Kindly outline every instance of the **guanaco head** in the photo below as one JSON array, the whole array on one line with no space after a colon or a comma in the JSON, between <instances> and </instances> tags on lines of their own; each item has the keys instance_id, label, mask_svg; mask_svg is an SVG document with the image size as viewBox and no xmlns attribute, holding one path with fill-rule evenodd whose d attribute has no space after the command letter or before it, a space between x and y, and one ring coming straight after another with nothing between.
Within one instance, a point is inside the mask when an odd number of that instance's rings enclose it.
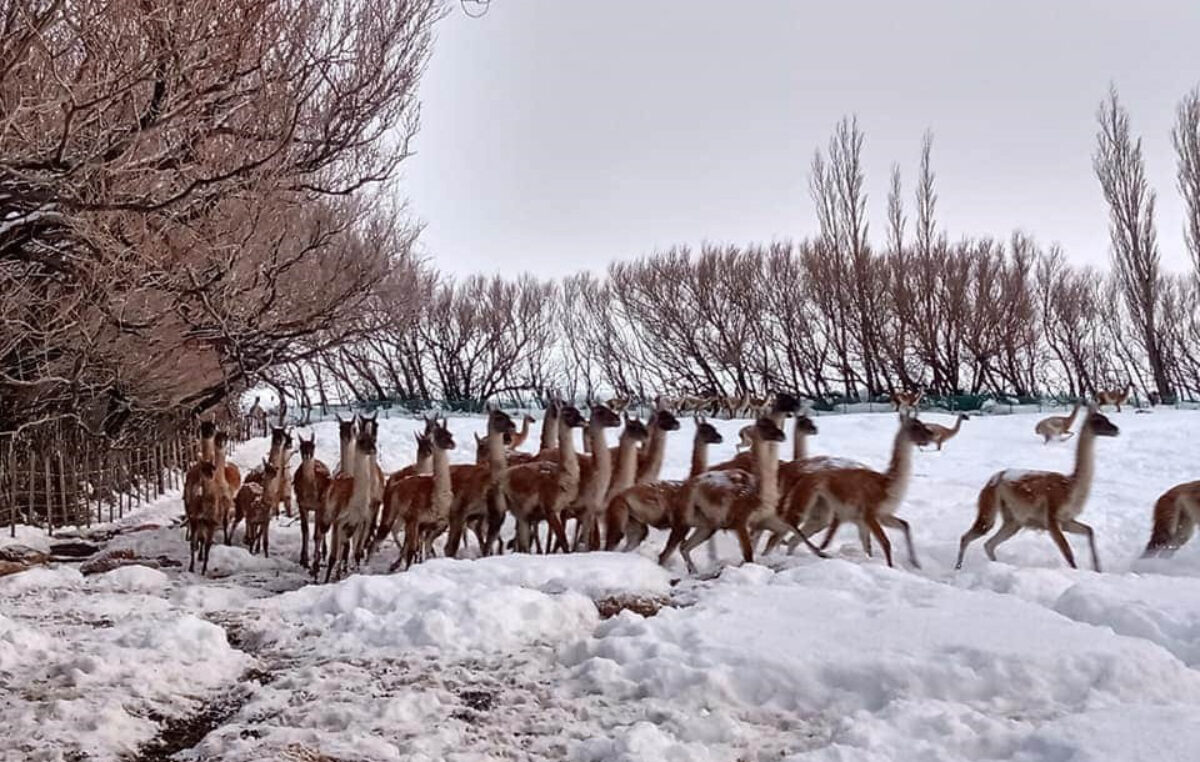
<instances>
[{"instance_id":1,"label":"guanaco head","mask_svg":"<svg viewBox=\"0 0 1200 762\"><path fill-rule=\"evenodd\" d=\"M775 394L771 407L773 413L792 414L796 413L800 410L801 406L800 400L794 395L786 392L779 392Z\"/></svg>"},{"instance_id":2,"label":"guanaco head","mask_svg":"<svg viewBox=\"0 0 1200 762\"><path fill-rule=\"evenodd\" d=\"M498 408L493 408L488 415L488 429L489 433L504 436L506 439L516 432L516 425L510 416L506 413Z\"/></svg>"},{"instance_id":3,"label":"guanaco head","mask_svg":"<svg viewBox=\"0 0 1200 762\"><path fill-rule=\"evenodd\" d=\"M339 432L339 439L344 445L355 439L356 432L355 429L355 422L353 417L347 420L343 420L339 415L335 414L338 422Z\"/></svg>"},{"instance_id":4,"label":"guanaco head","mask_svg":"<svg viewBox=\"0 0 1200 762\"><path fill-rule=\"evenodd\" d=\"M299 450L302 462L310 460L315 456L315 432L308 441L302 437L299 437L300 441Z\"/></svg>"},{"instance_id":5,"label":"guanaco head","mask_svg":"<svg viewBox=\"0 0 1200 762\"><path fill-rule=\"evenodd\" d=\"M220 451L224 451L227 441L227 434L224 432L218 432L214 435L213 442L215 450Z\"/></svg>"},{"instance_id":6,"label":"guanaco head","mask_svg":"<svg viewBox=\"0 0 1200 762\"><path fill-rule=\"evenodd\" d=\"M817 426L807 414L797 415L795 426L796 434L810 436L818 434Z\"/></svg>"},{"instance_id":7,"label":"guanaco head","mask_svg":"<svg viewBox=\"0 0 1200 762\"><path fill-rule=\"evenodd\" d=\"M274 478L279 474L279 469L265 457L262 460L263 476L264 482Z\"/></svg>"},{"instance_id":8,"label":"guanaco head","mask_svg":"<svg viewBox=\"0 0 1200 762\"><path fill-rule=\"evenodd\" d=\"M414 437L417 447L417 459L430 456L432 452L433 445L431 437L431 429L424 433L414 432Z\"/></svg>"},{"instance_id":9,"label":"guanaco head","mask_svg":"<svg viewBox=\"0 0 1200 762\"><path fill-rule=\"evenodd\" d=\"M476 446L475 455L475 460L476 464L483 464L487 462L489 457L488 438L477 434L473 434Z\"/></svg>"},{"instance_id":10,"label":"guanaco head","mask_svg":"<svg viewBox=\"0 0 1200 762\"><path fill-rule=\"evenodd\" d=\"M210 439L215 435L216 429L215 423L211 421L203 421L200 425L200 439Z\"/></svg>"},{"instance_id":11,"label":"guanaco head","mask_svg":"<svg viewBox=\"0 0 1200 762\"><path fill-rule=\"evenodd\" d=\"M572 405L560 405L559 412L559 418L560 424L572 428L582 428L586 423L586 421L578 409Z\"/></svg>"},{"instance_id":12,"label":"guanaco head","mask_svg":"<svg viewBox=\"0 0 1200 762\"><path fill-rule=\"evenodd\" d=\"M695 417L696 427L696 439L700 442L707 445L715 444L719 444L723 442L723 437L712 424L708 423L702 416Z\"/></svg>"},{"instance_id":13,"label":"guanaco head","mask_svg":"<svg viewBox=\"0 0 1200 762\"><path fill-rule=\"evenodd\" d=\"M901 427L906 437L913 443L919 447L927 445L934 441L935 435L931 429L918 419L915 414L901 416Z\"/></svg>"},{"instance_id":14,"label":"guanaco head","mask_svg":"<svg viewBox=\"0 0 1200 762\"><path fill-rule=\"evenodd\" d=\"M649 437L649 433L645 424L638 418L625 415L625 425L623 430L622 437L630 439L635 442L642 443L646 442Z\"/></svg>"},{"instance_id":15,"label":"guanaco head","mask_svg":"<svg viewBox=\"0 0 1200 762\"><path fill-rule=\"evenodd\" d=\"M605 404L601 403L593 403L590 410L590 418L589 425L595 427L612 428L620 426L622 422L620 417L609 407Z\"/></svg>"},{"instance_id":16,"label":"guanaco head","mask_svg":"<svg viewBox=\"0 0 1200 762\"><path fill-rule=\"evenodd\" d=\"M667 431L674 431L680 429L680 424L676 416L667 409L658 409L651 418L652 423L657 426L660 430Z\"/></svg>"},{"instance_id":17,"label":"guanaco head","mask_svg":"<svg viewBox=\"0 0 1200 762\"><path fill-rule=\"evenodd\" d=\"M443 451L450 451L454 449L456 445L452 435L448 428L448 419L441 422L436 423L431 433L431 440L433 447Z\"/></svg>"},{"instance_id":18,"label":"guanaco head","mask_svg":"<svg viewBox=\"0 0 1200 762\"><path fill-rule=\"evenodd\" d=\"M271 434L271 448L274 450L278 450L283 447L286 439L288 438L286 429L279 427L273 427Z\"/></svg>"},{"instance_id":19,"label":"guanaco head","mask_svg":"<svg viewBox=\"0 0 1200 762\"><path fill-rule=\"evenodd\" d=\"M785 440L785 436L784 431L769 418L765 417L761 417L757 419L752 431L751 436L766 442L781 442Z\"/></svg>"},{"instance_id":20,"label":"guanaco head","mask_svg":"<svg viewBox=\"0 0 1200 762\"><path fill-rule=\"evenodd\" d=\"M369 456L376 453L376 446L375 439L365 430L359 432L355 441L357 452L361 455Z\"/></svg>"},{"instance_id":21,"label":"guanaco head","mask_svg":"<svg viewBox=\"0 0 1200 762\"><path fill-rule=\"evenodd\" d=\"M525 413L522 417L522 422L526 424L531 424L537 421L530 413Z\"/></svg>"},{"instance_id":22,"label":"guanaco head","mask_svg":"<svg viewBox=\"0 0 1200 762\"><path fill-rule=\"evenodd\" d=\"M377 420L378 416L378 410L374 415L369 418L365 415L360 414L358 417L360 430L368 435L373 442L377 442L378 428Z\"/></svg>"},{"instance_id":23,"label":"guanaco head","mask_svg":"<svg viewBox=\"0 0 1200 762\"><path fill-rule=\"evenodd\" d=\"M1085 428L1089 429L1097 436L1115 437L1119 435L1119 428L1114 424L1093 405L1089 405L1088 417L1085 420Z\"/></svg>"}]
</instances>

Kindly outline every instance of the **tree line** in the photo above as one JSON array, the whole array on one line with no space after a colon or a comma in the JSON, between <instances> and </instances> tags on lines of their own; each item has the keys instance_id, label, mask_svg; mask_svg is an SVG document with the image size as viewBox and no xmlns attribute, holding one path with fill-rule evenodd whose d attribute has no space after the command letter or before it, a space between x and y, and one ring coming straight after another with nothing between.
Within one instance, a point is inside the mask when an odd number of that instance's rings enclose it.
<instances>
[{"instance_id":1,"label":"tree line","mask_svg":"<svg viewBox=\"0 0 1200 762\"><path fill-rule=\"evenodd\" d=\"M931 137L924 140L911 189L893 167L883 223L871 234L861 155L864 133L853 118L840 122L807 171L819 229L796 242L680 246L556 281L530 276L449 278L412 253L419 227L409 222L395 178L419 126L418 85L442 3L437 0L230 0L66 2L62 0L0 0L0 435L67 424L107 438L153 429L160 420L229 409L246 389L267 383L291 406L396 398L477 400L557 390L565 394L737 396L784 388L811 395L874 395L917 386L935 393L1087 392L1128 382L1163 397L1200 395L1200 94L1183 98L1172 135L1188 222L1182 235L1198 272L1166 273L1159 262L1153 192L1145 176L1140 144L1115 91L1100 106L1094 168L1110 208L1112 265L1104 270L1071 266L1061 251L1019 231L999 238L954 238L939 220Z\"/></svg>"},{"instance_id":2,"label":"tree line","mask_svg":"<svg viewBox=\"0 0 1200 762\"><path fill-rule=\"evenodd\" d=\"M906 195L899 167L892 167L882 236L871 237L861 158L864 133L854 118L843 119L810 164L809 185L819 224L815 237L762 244L681 246L554 282L530 276L450 279L421 264L414 267L404 301L382 301L370 336L272 373L271 382L283 396L308 407L336 400L422 399L479 400L553 388L574 396L594 393L647 398L655 394L733 397L790 388L815 397L873 398L900 389L924 389L933 394L1080 395L1131 384L1144 396L1164 400L1200 397L1200 90L1183 98L1171 136L1178 157L1177 188L1186 202L1185 240L1195 271L1172 274L1161 267L1154 216L1155 195L1145 175L1140 142L1132 133L1128 114L1113 89L1098 108L1094 168L1109 208L1111 263L1106 269L1072 265L1058 246L1041 244L1028 234L954 239L939 220L931 135L923 139L913 189Z\"/></svg>"}]
</instances>

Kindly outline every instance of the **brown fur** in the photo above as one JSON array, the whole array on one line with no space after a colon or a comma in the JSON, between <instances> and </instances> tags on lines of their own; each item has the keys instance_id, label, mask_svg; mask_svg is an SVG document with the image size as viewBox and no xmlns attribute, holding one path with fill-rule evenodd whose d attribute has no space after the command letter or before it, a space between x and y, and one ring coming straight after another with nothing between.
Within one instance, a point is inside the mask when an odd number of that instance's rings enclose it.
<instances>
[{"instance_id":1,"label":"brown fur","mask_svg":"<svg viewBox=\"0 0 1200 762\"><path fill-rule=\"evenodd\" d=\"M1116 412L1121 412L1121 406L1127 402L1133 388L1133 383L1128 383L1124 389L1098 391L1096 395L1097 407L1102 408L1107 405L1115 406Z\"/></svg>"},{"instance_id":2,"label":"brown fur","mask_svg":"<svg viewBox=\"0 0 1200 762\"><path fill-rule=\"evenodd\" d=\"M789 526L799 526L798 536L788 544L791 551L799 542L827 525L829 529L820 549L828 547L841 523L849 521L857 525L864 550L870 554L869 536L873 535L879 542L888 565L892 566L891 544L883 530L884 525L903 530L911 564L919 569L908 523L895 515L904 497L911 474L913 449L931 441L931 434L927 426L911 415L901 414L900 425L894 439L891 459L887 471L881 473L865 467L839 464L833 467L801 469L781 504L782 518ZM768 546L768 550L777 542L778 534Z\"/></svg>"},{"instance_id":3,"label":"brown fur","mask_svg":"<svg viewBox=\"0 0 1200 762\"><path fill-rule=\"evenodd\" d=\"M1039 421L1034 428L1036 434L1043 437L1045 445L1053 439L1058 440L1066 439L1074 435L1070 429L1081 407L1081 402L1076 402L1069 416L1050 416Z\"/></svg>"},{"instance_id":4,"label":"brown fur","mask_svg":"<svg viewBox=\"0 0 1200 762\"><path fill-rule=\"evenodd\" d=\"M463 475L452 481L454 498L449 511L449 533L445 550L448 557L456 557L460 546L465 528L469 525L473 527L480 546L480 555L487 555L490 551L484 531L484 524L491 512L501 510L495 506L494 491L501 488L508 463L508 452L504 441L511 438L516 427L510 416L497 409L490 409L488 419L488 430L486 436L477 441L481 449L477 454L477 465L466 467Z\"/></svg>"},{"instance_id":5,"label":"brown fur","mask_svg":"<svg viewBox=\"0 0 1200 762\"><path fill-rule=\"evenodd\" d=\"M579 488L579 467L573 444L573 429L581 427L584 421L578 410L570 405L560 407L558 418L558 442L560 455L556 461L538 461L508 468L505 475L506 484L502 492L507 509L517 520L517 551L528 552L530 548L531 531L537 521L546 520L562 548L568 546L561 516L562 510L576 498Z\"/></svg>"},{"instance_id":6,"label":"brown fur","mask_svg":"<svg viewBox=\"0 0 1200 762\"><path fill-rule=\"evenodd\" d=\"M1190 539L1200 518L1200 481L1193 481L1173 487L1160 496L1155 503L1151 536L1143 557L1169 557Z\"/></svg>"},{"instance_id":7,"label":"brown fur","mask_svg":"<svg viewBox=\"0 0 1200 762\"><path fill-rule=\"evenodd\" d=\"M227 510L225 504L228 498L224 482L216 479L217 469L213 463L203 462L197 465L197 475L192 497L188 504L187 518L190 538L190 553L189 572L193 572L197 556L202 560L202 575L207 574L207 566L217 527L222 525Z\"/></svg>"},{"instance_id":8,"label":"brown fur","mask_svg":"<svg viewBox=\"0 0 1200 762\"><path fill-rule=\"evenodd\" d=\"M962 422L970 418L966 415L961 414L957 416L955 425L952 428L937 424L929 423L925 423L926 428L931 432L931 437L929 443L935 445L937 450L941 451L944 443L957 435L961 428Z\"/></svg>"},{"instance_id":9,"label":"brown fur","mask_svg":"<svg viewBox=\"0 0 1200 762\"><path fill-rule=\"evenodd\" d=\"M1086 417L1077 442L1075 470L1070 474L1038 471L1014 472L1002 471L993 475L979 495L977 519L961 538L956 568L961 568L967 545L991 531L998 514L1004 519L1001 529L984 543L988 558L994 561L996 548L1021 530L1027 528L1048 530L1068 564L1075 569L1074 556L1063 532L1084 534L1088 539L1095 570L1100 571L1092 528L1076 519L1085 506L1094 472L1094 441L1097 436L1116 437L1120 430L1093 406Z\"/></svg>"},{"instance_id":10,"label":"brown fur","mask_svg":"<svg viewBox=\"0 0 1200 762\"><path fill-rule=\"evenodd\" d=\"M658 561L664 565L678 546L690 573L695 573L696 568L690 557L690 550L709 539L718 529L736 532L745 562L753 562L751 532L761 527L785 532L776 511L778 499L778 443L785 439L783 431L772 419L759 418L752 433L752 451L755 458L754 472L733 469L706 472L686 480L683 489L683 497L671 506L671 533Z\"/></svg>"},{"instance_id":11,"label":"brown fur","mask_svg":"<svg viewBox=\"0 0 1200 762\"><path fill-rule=\"evenodd\" d=\"M302 543L300 565L307 568L309 559L308 548L310 529L310 513L314 524L314 542L323 543L328 527L321 522L322 510L331 480L331 475L327 465L315 457L315 434L307 441L300 439L301 464L291 479L301 525Z\"/></svg>"},{"instance_id":12,"label":"brown fur","mask_svg":"<svg viewBox=\"0 0 1200 762\"><path fill-rule=\"evenodd\" d=\"M605 550L615 550L623 537L626 541L624 550L629 551L639 546L647 536L649 528L670 529L671 507L682 498L684 481L656 481L636 484L611 496L608 501L605 512ZM710 445L722 443L723 439L717 429L701 418L697 418L692 451L690 479L707 470L707 452Z\"/></svg>"}]
</instances>

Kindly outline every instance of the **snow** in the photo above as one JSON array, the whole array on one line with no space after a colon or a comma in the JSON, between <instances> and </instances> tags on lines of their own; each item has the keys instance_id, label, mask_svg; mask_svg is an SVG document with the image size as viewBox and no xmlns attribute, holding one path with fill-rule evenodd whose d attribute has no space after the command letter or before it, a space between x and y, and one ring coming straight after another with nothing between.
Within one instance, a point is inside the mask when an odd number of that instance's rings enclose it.
<instances>
[{"instance_id":1,"label":"snow","mask_svg":"<svg viewBox=\"0 0 1200 762\"><path fill-rule=\"evenodd\" d=\"M913 479L897 515L909 520L924 569L890 568L864 554L853 531L840 533L827 560L779 552L742 566L736 540L723 535L698 578L653 562L666 536L655 531L637 552L428 561L400 574L385 573L396 552L391 543L359 573L332 585L315 585L298 565L299 525L283 517L272 526L272 558L249 555L242 546L214 546L208 579L187 572L178 496L166 497L117 522L117 529L153 523L163 528L119 534L106 547L184 562L183 568L149 562L86 577L70 562L0 578L0 683L13 687L0 705L0 759L122 759L161 734L166 720L202 717L204 708L237 699L194 747L181 749L177 759L488 760L492 759L649 760L986 760L1076 762L1193 758L1200 733L1200 539L1168 559L1141 560L1156 497L1174 484L1197 478L1193 441L1200 412L1159 410L1150 415L1110 414L1122 435L1097 441L1095 483L1080 519L1094 527L1106 573L1068 569L1046 533L1023 532L1002 546L995 564L973 545L960 572L953 569L960 536L974 520L978 492L993 474L1033 469L1071 471L1075 440L1045 445L1032 430L1042 414L977 415L940 451L915 453ZM895 415L822 416L808 451L884 468L889 460ZM409 464L419 420L380 419L380 463L386 472ZM662 477L680 479L690 467L692 425L670 436ZM481 418L454 418L455 462L471 462ZM732 455L742 421L713 421L726 440L709 452L714 464ZM336 423L317 423L318 458L336 462ZM257 439L238 447L231 460L243 467L259 462L269 444ZM36 530L19 526L15 542L45 549L47 542ZM606 620L595 600L633 602Z\"/></svg>"}]
</instances>

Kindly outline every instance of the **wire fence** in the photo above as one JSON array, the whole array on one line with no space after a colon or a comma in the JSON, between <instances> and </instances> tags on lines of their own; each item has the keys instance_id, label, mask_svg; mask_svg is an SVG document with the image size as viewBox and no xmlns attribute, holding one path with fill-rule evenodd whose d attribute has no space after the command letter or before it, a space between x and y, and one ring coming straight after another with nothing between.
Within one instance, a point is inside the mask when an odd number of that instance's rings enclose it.
<instances>
[{"instance_id":1,"label":"wire fence","mask_svg":"<svg viewBox=\"0 0 1200 762\"><path fill-rule=\"evenodd\" d=\"M73 423L54 422L28 428L16 435L0 434L0 527L7 526L14 537L18 524L42 527L51 534L56 527L83 526L117 520L141 504L155 500L168 491L181 489L183 474L195 459L194 426L189 417L165 417L117 440L95 436ZM233 426L228 433L231 447L250 433L245 426Z\"/></svg>"}]
</instances>

